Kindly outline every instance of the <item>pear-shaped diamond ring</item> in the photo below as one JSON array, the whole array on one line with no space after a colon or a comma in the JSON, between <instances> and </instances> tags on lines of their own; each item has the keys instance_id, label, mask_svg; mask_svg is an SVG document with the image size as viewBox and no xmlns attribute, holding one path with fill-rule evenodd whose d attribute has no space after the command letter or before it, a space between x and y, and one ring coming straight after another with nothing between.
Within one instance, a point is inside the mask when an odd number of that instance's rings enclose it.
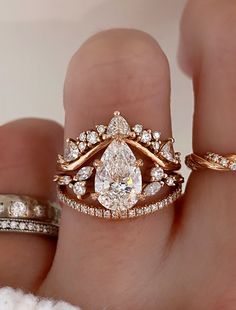
<instances>
[{"instance_id":1,"label":"pear-shaped diamond ring","mask_svg":"<svg viewBox=\"0 0 236 310\"><path fill-rule=\"evenodd\" d=\"M58 185L58 196L61 201L80 212L95 216L106 218L129 218L151 213L172 203L181 195L181 185L184 179L177 171L181 168L180 153L174 151L173 138L161 141L161 132L145 129L142 125L136 124L132 128L119 112L115 112L108 126L98 124L94 130L86 131L79 134L78 138L66 140L64 156L59 155L58 160L59 173L53 178Z\"/></svg>"}]
</instances>

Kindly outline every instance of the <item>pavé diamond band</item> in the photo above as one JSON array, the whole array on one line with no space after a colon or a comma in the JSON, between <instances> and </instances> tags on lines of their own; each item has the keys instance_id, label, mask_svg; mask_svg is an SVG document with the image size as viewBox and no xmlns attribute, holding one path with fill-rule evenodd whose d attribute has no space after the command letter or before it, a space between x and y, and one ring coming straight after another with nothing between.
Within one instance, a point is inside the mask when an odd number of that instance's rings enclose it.
<instances>
[{"instance_id":1,"label":"pav\u00e9 diamond band","mask_svg":"<svg viewBox=\"0 0 236 310\"><path fill-rule=\"evenodd\" d=\"M49 202L45 203L41 203L37 200L31 197L24 195L19 195L7 194L5 195L0 195L0 231L11 232L24 232L42 234L55 237L58 232L58 228L60 217L60 207L56 205Z\"/></svg>"},{"instance_id":2,"label":"pav\u00e9 diamond band","mask_svg":"<svg viewBox=\"0 0 236 310\"><path fill-rule=\"evenodd\" d=\"M79 205L91 205L91 197L98 205L98 210L110 211L119 214L131 211L139 201L143 201L143 205L147 205L163 187L167 188L170 187L174 193L178 187L178 194L183 182L183 177L175 172L181 168L180 157L180 153L176 153L173 148L174 138L162 141L160 132L148 129L144 129L142 125L138 124L131 127L125 119L121 116L119 112L115 112L108 126L102 125L96 126L96 129L80 133L79 137L75 139L67 139L66 143L64 156L59 155L58 166L60 172L55 176L54 181L57 182L59 189L59 198L66 197L70 200L77 199ZM141 203L140 206L134 208L142 210ZM123 216L116 216L120 218Z\"/></svg>"},{"instance_id":3,"label":"pav\u00e9 diamond band","mask_svg":"<svg viewBox=\"0 0 236 310\"><path fill-rule=\"evenodd\" d=\"M202 156L197 155L193 153L187 156L186 157L185 162L188 167L193 170L206 169L210 169L218 171L236 171L236 155L225 155L223 156L215 153L209 152L208 152Z\"/></svg>"},{"instance_id":4,"label":"pav\u00e9 diamond band","mask_svg":"<svg viewBox=\"0 0 236 310\"><path fill-rule=\"evenodd\" d=\"M147 205L141 206L135 206L130 209L120 211L118 210L112 210L100 208L88 205L82 202L77 201L65 194L62 189L58 186L58 197L61 202L65 204L71 208L88 215L93 216L100 218L111 219L122 219L133 218L153 213L166 207L171 205L173 203L179 198L181 197L182 193L182 188L181 184L174 188L172 192L165 197L156 202Z\"/></svg>"}]
</instances>

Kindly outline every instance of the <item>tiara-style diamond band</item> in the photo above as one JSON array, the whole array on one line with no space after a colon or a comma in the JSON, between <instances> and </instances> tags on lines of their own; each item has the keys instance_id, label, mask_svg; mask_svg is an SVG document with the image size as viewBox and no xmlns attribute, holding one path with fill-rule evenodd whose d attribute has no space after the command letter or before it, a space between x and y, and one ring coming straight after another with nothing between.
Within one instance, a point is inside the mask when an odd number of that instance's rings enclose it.
<instances>
[{"instance_id":1,"label":"tiara-style diamond band","mask_svg":"<svg viewBox=\"0 0 236 310\"><path fill-rule=\"evenodd\" d=\"M66 143L64 156L59 155L58 162L60 173L55 176L54 181L57 182L59 187L63 189L65 195L74 196L80 201L85 201L89 197L97 201L106 210L117 212L125 212L131 209L139 202L156 195L164 186L176 188L183 182L183 177L175 172L181 167L180 160L180 153L174 151L173 143L174 139L172 138L162 141L160 132L146 129L141 125L136 123L132 128L122 116L116 111L108 126L102 125L97 125L96 129L80 133L77 139L67 139ZM148 173L147 177L143 175Z\"/></svg>"}]
</instances>

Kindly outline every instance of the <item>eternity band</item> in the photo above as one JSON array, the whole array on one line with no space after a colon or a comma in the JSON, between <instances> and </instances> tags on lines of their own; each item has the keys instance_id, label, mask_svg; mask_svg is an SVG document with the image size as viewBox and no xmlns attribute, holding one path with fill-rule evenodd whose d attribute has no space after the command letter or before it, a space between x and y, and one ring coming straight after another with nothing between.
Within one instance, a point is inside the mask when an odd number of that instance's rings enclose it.
<instances>
[{"instance_id":1,"label":"eternity band","mask_svg":"<svg viewBox=\"0 0 236 310\"><path fill-rule=\"evenodd\" d=\"M193 153L187 156L186 157L185 162L188 167L193 170L205 169L209 169L219 171L236 171L236 155L220 155L212 152L208 152L202 156Z\"/></svg>"},{"instance_id":2,"label":"eternity band","mask_svg":"<svg viewBox=\"0 0 236 310\"><path fill-rule=\"evenodd\" d=\"M51 223L40 221L32 220L24 219L26 220L20 219L4 218L0 218L0 232L15 232L26 233L30 233L49 236L50 237L57 237L58 233L58 224Z\"/></svg>"}]
</instances>

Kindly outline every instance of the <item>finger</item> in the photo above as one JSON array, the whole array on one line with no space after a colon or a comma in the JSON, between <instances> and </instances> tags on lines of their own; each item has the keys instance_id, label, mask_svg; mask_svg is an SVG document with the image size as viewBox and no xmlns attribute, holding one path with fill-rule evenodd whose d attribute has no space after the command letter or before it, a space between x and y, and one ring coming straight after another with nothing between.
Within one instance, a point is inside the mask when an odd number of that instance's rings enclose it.
<instances>
[{"instance_id":1,"label":"finger","mask_svg":"<svg viewBox=\"0 0 236 310\"><path fill-rule=\"evenodd\" d=\"M3 194L19 194L31 196L42 201L55 201L55 191L51 180L54 172L56 154L60 149L60 139L63 135L62 128L57 124L50 121L35 119L24 119L9 123L0 127L0 169L1 173L0 184L0 192ZM20 287L26 290L34 291L39 285L45 276L49 268L55 252L55 241L49 238L33 235L14 233L0 233L0 246L2 250L0 257L0 286L7 286Z\"/></svg>"},{"instance_id":2,"label":"finger","mask_svg":"<svg viewBox=\"0 0 236 310\"><path fill-rule=\"evenodd\" d=\"M195 108L193 124L193 151L200 154L210 151L217 152L221 154L235 153L236 145L234 134L236 127L234 116L236 109L235 77L236 71L235 55L236 47L235 41L236 11L236 1L228 1L197 0L188 2L182 19L181 30L181 51L182 66L193 79L195 102ZM236 234L235 223L236 213L234 205L236 201L235 186L235 175L231 173L208 171L193 172L187 186L182 217L182 237L180 241L182 253L179 257L179 272L184 275L182 279L186 283L183 287L187 295L194 296L192 303L188 308L195 309L215 309L217 300L217 307L224 309L234 307L232 302L235 295L235 281L232 271L235 265L235 240ZM191 260L191 270L187 271L186 266Z\"/></svg>"},{"instance_id":3,"label":"finger","mask_svg":"<svg viewBox=\"0 0 236 310\"><path fill-rule=\"evenodd\" d=\"M183 67L192 75L195 94L195 105L193 135L193 147L195 152L200 153L212 150L212 151L226 154L235 152L236 142L234 133L236 128L235 118L236 106L235 80L236 70L235 58L236 44L235 40L236 8L235 0L226 2L209 0L207 1L202 0L200 1L189 1L182 19L181 36L181 50ZM199 14L201 17L201 23L199 23Z\"/></svg>"},{"instance_id":4,"label":"finger","mask_svg":"<svg viewBox=\"0 0 236 310\"><path fill-rule=\"evenodd\" d=\"M63 210L59 241L56 256L51 270L41 293L64 299L88 308L94 308L100 309L106 306L112 308L120 304L119 295L123 298L122 303L128 304L137 298L137 281L144 283L153 277L153 272L160 262L170 231L173 220L173 209L171 208L157 214L133 221L122 221L118 223L104 221L81 215L65 206ZM169 103L170 87L169 70L167 60L156 41L146 34L135 30L110 30L98 34L88 40L73 57L70 63L65 84L65 93L66 127L65 131L66 137L76 137L78 133L91 127L98 123L108 123L114 110L120 110L130 123L139 122L150 128L158 128L162 133L162 138L171 137L170 107ZM138 299L146 298L141 294ZM106 291L106 297L102 292ZM91 289L93 294L88 293Z\"/></svg>"}]
</instances>

